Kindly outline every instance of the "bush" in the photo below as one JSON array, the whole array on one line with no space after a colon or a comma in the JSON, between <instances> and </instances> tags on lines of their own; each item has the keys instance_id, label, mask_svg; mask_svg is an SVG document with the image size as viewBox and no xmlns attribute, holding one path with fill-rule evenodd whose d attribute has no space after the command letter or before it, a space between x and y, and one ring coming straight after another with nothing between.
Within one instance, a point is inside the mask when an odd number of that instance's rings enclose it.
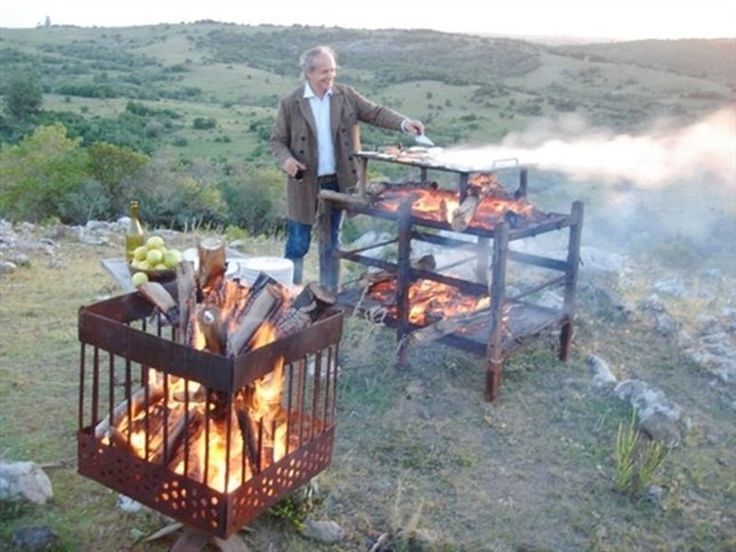
<instances>
[{"instance_id":1,"label":"bush","mask_svg":"<svg viewBox=\"0 0 736 552\"><path fill-rule=\"evenodd\" d=\"M211 118L196 117L193 122L193 128L199 130L205 130L215 128L217 123L215 118Z\"/></svg>"},{"instance_id":2,"label":"bush","mask_svg":"<svg viewBox=\"0 0 736 552\"><path fill-rule=\"evenodd\" d=\"M284 214L283 196L284 182L281 172L274 168L260 169L234 165L231 169L231 176L221 184L222 195L229 208L229 222L246 229L252 235L265 234L269 235L277 232L281 226Z\"/></svg>"},{"instance_id":3,"label":"bush","mask_svg":"<svg viewBox=\"0 0 736 552\"><path fill-rule=\"evenodd\" d=\"M14 221L27 221L36 222L52 216L61 216L63 222L68 222L62 215L61 207L65 204L67 195L78 191L86 179L87 153L80 145L80 140L67 137L67 130L62 124L56 124L48 126L41 126L31 135L25 138L19 144L0 150L0 215Z\"/></svg>"}]
</instances>

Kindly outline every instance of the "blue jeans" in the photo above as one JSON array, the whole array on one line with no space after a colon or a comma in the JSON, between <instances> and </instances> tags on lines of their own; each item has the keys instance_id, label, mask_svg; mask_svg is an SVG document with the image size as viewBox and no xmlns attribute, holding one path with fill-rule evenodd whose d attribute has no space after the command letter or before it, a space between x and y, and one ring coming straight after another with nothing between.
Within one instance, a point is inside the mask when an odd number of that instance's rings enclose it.
<instances>
[{"instance_id":1,"label":"blue jeans","mask_svg":"<svg viewBox=\"0 0 736 552\"><path fill-rule=\"evenodd\" d=\"M284 256L294 262L295 266L295 276L298 275L301 268L303 258L309 250L311 242L312 225L302 223L289 219L287 222L285 251ZM342 218L342 211L338 210L333 210L330 214L330 232L332 245L329 249L325 247L320 250L320 276L322 277L323 268L325 264L332 256L333 251L337 248L339 236L339 231ZM337 191L338 187L337 181L322 184L321 189L326 189ZM338 282L321 282L332 289L336 288Z\"/></svg>"}]
</instances>

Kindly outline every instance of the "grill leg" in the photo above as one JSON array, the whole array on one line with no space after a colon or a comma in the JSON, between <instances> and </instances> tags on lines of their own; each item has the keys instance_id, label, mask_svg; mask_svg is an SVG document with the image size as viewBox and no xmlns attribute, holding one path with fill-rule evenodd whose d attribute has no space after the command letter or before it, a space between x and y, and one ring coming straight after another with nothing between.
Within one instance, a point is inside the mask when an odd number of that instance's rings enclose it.
<instances>
[{"instance_id":1,"label":"grill leg","mask_svg":"<svg viewBox=\"0 0 736 552\"><path fill-rule=\"evenodd\" d=\"M560 333L560 342L559 359L564 362L568 361L571 346L572 328L572 322L568 319L563 322Z\"/></svg>"},{"instance_id":2,"label":"grill leg","mask_svg":"<svg viewBox=\"0 0 736 552\"><path fill-rule=\"evenodd\" d=\"M489 360L486 375L486 380L485 399L489 402L493 402L496 398L499 389L501 384L502 368L502 362Z\"/></svg>"}]
</instances>

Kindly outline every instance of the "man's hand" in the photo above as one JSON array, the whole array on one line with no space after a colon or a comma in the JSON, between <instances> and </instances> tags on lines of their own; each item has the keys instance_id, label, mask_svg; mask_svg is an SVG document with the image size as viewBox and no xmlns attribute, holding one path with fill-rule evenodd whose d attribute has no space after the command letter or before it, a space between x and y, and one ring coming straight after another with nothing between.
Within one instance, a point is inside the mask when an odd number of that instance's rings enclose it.
<instances>
[{"instance_id":1,"label":"man's hand","mask_svg":"<svg viewBox=\"0 0 736 552\"><path fill-rule=\"evenodd\" d=\"M406 133L414 135L420 135L424 134L425 127L422 122L417 120L405 119L402 123L402 128Z\"/></svg>"},{"instance_id":2,"label":"man's hand","mask_svg":"<svg viewBox=\"0 0 736 552\"><path fill-rule=\"evenodd\" d=\"M292 177L296 177L298 172L306 170L307 166L292 157L291 157L283 161L282 168L288 175Z\"/></svg>"}]
</instances>

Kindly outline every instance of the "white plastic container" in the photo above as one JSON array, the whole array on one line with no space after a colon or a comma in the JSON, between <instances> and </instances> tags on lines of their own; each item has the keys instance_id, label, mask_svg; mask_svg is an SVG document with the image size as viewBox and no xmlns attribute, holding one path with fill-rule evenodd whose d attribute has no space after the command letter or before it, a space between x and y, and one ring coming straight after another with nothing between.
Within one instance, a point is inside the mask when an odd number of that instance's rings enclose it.
<instances>
[{"instance_id":1,"label":"white plastic container","mask_svg":"<svg viewBox=\"0 0 736 552\"><path fill-rule=\"evenodd\" d=\"M283 285L290 286L293 284L293 277L294 269L293 262L287 258L265 256L267 257L252 257L241 259L228 259L228 263L237 264L238 268L234 275L250 285L254 282L260 272L264 272ZM230 272L230 266L228 266L228 272Z\"/></svg>"}]
</instances>

